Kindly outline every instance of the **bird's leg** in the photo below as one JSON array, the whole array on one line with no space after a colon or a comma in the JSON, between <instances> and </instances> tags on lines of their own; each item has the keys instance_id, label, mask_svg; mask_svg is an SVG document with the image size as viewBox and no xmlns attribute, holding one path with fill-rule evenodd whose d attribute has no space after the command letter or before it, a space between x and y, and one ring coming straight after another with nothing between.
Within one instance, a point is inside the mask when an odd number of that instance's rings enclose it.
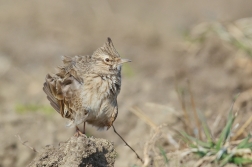
<instances>
[{"instance_id":1,"label":"bird's leg","mask_svg":"<svg viewBox=\"0 0 252 167\"><path fill-rule=\"evenodd\" d=\"M86 137L85 133L82 133L78 127L77 125L76 128L76 132L74 136L79 137L79 136L83 136Z\"/></svg>"},{"instance_id":2,"label":"bird's leg","mask_svg":"<svg viewBox=\"0 0 252 167\"><path fill-rule=\"evenodd\" d=\"M85 134L85 123L84 121L83 128L83 134Z\"/></svg>"}]
</instances>

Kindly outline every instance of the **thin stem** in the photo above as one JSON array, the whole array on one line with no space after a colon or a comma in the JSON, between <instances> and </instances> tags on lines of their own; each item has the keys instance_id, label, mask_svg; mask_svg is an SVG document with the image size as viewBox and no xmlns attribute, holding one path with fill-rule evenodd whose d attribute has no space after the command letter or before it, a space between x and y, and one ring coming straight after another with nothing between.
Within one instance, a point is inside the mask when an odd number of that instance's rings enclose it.
<instances>
[{"instance_id":1,"label":"thin stem","mask_svg":"<svg viewBox=\"0 0 252 167\"><path fill-rule=\"evenodd\" d=\"M126 142L123 138L116 130L113 124L112 126L114 131L124 142L136 155L139 160L143 163L145 162L142 160L142 159L130 145Z\"/></svg>"}]
</instances>

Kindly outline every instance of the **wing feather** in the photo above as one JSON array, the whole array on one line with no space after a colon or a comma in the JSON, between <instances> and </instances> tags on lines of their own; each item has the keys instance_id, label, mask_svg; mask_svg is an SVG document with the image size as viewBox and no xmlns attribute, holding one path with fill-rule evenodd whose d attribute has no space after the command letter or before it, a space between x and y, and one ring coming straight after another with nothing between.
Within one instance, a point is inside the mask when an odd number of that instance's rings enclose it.
<instances>
[{"instance_id":1,"label":"wing feather","mask_svg":"<svg viewBox=\"0 0 252 167\"><path fill-rule=\"evenodd\" d=\"M59 113L60 113L60 107L59 107L57 99L55 98L54 97L50 90L48 85L46 81L44 84L44 85L43 89L46 94L47 94L47 98L49 101L52 107Z\"/></svg>"},{"instance_id":2,"label":"wing feather","mask_svg":"<svg viewBox=\"0 0 252 167\"><path fill-rule=\"evenodd\" d=\"M63 61L64 65L60 67L58 67L57 72L57 73L52 75L48 74L45 79L43 90L46 94L47 95L47 99L49 100L52 107L65 118L74 118L73 114L75 109L73 104L77 102L80 102L80 100L76 100L76 98L79 98L77 89L81 89L80 88L83 83L83 79L79 76L75 66L76 62L75 60L77 57L72 58L70 57L65 57L67 56L63 57Z\"/></svg>"}]
</instances>

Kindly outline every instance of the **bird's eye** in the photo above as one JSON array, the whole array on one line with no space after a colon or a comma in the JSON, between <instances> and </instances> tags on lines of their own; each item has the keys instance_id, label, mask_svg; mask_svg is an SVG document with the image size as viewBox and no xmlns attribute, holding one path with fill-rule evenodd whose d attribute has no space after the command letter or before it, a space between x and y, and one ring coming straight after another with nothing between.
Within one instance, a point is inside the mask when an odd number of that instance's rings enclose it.
<instances>
[{"instance_id":1,"label":"bird's eye","mask_svg":"<svg viewBox=\"0 0 252 167\"><path fill-rule=\"evenodd\" d=\"M106 58L105 61L108 62L110 61L109 58Z\"/></svg>"}]
</instances>

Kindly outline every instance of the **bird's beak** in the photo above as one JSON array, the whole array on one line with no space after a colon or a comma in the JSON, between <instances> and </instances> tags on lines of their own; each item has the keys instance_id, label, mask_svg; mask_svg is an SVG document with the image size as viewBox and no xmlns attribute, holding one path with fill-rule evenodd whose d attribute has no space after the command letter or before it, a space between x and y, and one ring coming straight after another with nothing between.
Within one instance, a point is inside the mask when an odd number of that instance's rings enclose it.
<instances>
[{"instance_id":1,"label":"bird's beak","mask_svg":"<svg viewBox=\"0 0 252 167\"><path fill-rule=\"evenodd\" d=\"M131 60L127 59L120 59L119 62L119 64L128 63L126 62L131 62Z\"/></svg>"}]
</instances>

